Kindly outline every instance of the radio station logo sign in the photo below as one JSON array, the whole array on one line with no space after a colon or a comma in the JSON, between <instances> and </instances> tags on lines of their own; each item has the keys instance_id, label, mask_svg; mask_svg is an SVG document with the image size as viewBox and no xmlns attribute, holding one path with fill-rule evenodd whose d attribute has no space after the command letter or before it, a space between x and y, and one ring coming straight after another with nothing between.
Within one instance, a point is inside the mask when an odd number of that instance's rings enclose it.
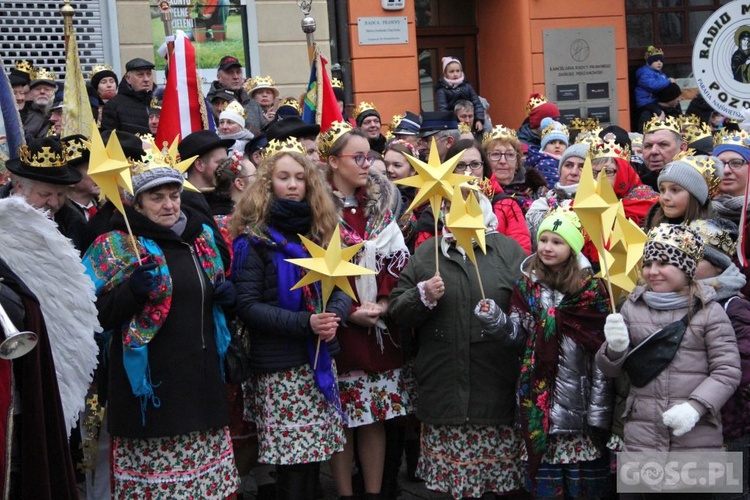
<instances>
[{"instance_id":1,"label":"radio station logo sign","mask_svg":"<svg viewBox=\"0 0 750 500\"><path fill-rule=\"evenodd\" d=\"M709 105L722 114L737 119L743 119L743 112L750 109L750 1L739 0L730 2L713 13L703 25L695 40L692 64L698 88Z\"/></svg>"}]
</instances>

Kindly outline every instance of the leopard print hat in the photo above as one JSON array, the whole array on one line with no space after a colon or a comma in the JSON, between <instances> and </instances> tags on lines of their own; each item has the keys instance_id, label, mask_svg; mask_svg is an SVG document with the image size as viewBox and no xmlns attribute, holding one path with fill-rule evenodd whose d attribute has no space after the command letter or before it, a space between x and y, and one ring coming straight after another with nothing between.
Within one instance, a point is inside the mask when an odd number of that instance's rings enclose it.
<instances>
[{"instance_id":1,"label":"leopard print hat","mask_svg":"<svg viewBox=\"0 0 750 500\"><path fill-rule=\"evenodd\" d=\"M703 259L704 247L703 242L699 234L691 228L682 224L678 225L663 223L649 231L643 254L643 262L658 261L664 264L671 264L684 272L691 281L693 279L698 263Z\"/></svg>"}]
</instances>

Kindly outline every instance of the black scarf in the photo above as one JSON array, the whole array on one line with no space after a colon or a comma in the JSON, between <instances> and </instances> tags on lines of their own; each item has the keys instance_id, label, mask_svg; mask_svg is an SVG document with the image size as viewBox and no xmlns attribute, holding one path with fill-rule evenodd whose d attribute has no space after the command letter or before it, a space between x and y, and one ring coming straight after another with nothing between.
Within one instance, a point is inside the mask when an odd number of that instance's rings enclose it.
<instances>
[{"instance_id":1,"label":"black scarf","mask_svg":"<svg viewBox=\"0 0 750 500\"><path fill-rule=\"evenodd\" d=\"M272 203L270 208L268 225L275 228L283 233L290 234L307 234L310 229L312 221L312 211L311 207L307 201L297 201L285 199L275 198Z\"/></svg>"}]
</instances>

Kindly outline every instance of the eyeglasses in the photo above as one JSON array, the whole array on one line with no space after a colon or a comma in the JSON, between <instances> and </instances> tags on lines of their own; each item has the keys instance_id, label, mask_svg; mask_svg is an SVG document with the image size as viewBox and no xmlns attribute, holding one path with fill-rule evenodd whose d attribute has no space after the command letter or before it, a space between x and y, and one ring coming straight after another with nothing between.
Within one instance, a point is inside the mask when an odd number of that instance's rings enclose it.
<instances>
[{"instance_id":1,"label":"eyeglasses","mask_svg":"<svg viewBox=\"0 0 750 500\"><path fill-rule=\"evenodd\" d=\"M747 161L740 159L733 159L722 163L724 167L728 168L733 171L738 170L749 163Z\"/></svg>"},{"instance_id":2,"label":"eyeglasses","mask_svg":"<svg viewBox=\"0 0 750 500\"><path fill-rule=\"evenodd\" d=\"M506 161L513 161L517 159L517 154L514 150L509 152L494 152L487 154L491 161L498 161L502 158L505 158Z\"/></svg>"},{"instance_id":3,"label":"eyeglasses","mask_svg":"<svg viewBox=\"0 0 750 500\"><path fill-rule=\"evenodd\" d=\"M362 154L348 154L350 155L342 154L338 155L338 157L353 158L356 165L360 167L364 167L366 163L370 166L375 161L377 157L371 154L366 155Z\"/></svg>"},{"instance_id":4,"label":"eyeglasses","mask_svg":"<svg viewBox=\"0 0 750 500\"><path fill-rule=\"evenodd\" d=\"M617 172L617 169L610 168L606 168L601 170L596 171L592 171L594 178L598 178L599 173L603 171L604 171L606 176L610 178L615 176Z\"/></svg>"},{"instance_id":5,"label":"eyeglasses","mask_svg":"<svg viewBox=\"0 0 750 500\"><path fill-rule=\"evenodd\" d=\"M461 162L457 163L456 167L454 168L454 172L464 172L470 169L475 172L481 170L483 167L483 162L475 160L469 163Z\"/></svg>"}]
</instances>

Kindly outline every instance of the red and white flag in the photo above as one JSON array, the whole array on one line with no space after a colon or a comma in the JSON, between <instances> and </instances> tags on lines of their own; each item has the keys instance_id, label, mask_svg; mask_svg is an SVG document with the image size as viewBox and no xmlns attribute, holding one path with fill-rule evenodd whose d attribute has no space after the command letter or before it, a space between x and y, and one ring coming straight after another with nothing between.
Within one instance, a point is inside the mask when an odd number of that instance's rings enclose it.
<instances>
[{"instance_id":1,"label":"red and white flag","mask_svg":"<svg viewBox=\"0 0 750 500\"><path fill-rule=\"evenodd\" d=\"M167 76L156 140L157 146L161 148L164 143L170 144L178 134L182 139L193 132L208 128L207 113L197 70L195 50L185 33L178 30L173 37L173 43L167 37Z\"/></svg>"}]
</instances>

